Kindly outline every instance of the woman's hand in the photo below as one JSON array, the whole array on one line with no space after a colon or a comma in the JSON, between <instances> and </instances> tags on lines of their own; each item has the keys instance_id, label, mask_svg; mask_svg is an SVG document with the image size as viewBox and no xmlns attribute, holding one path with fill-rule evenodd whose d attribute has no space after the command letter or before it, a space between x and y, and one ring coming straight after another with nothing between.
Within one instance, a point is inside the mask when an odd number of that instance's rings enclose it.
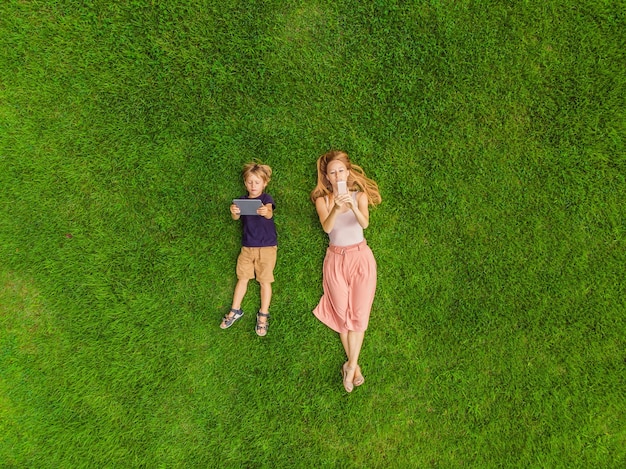
<instances>
[{"instance_id":1,"label":"woman's hand","mask_svg":"<svg viewBox=\"0 0 626 469\"><path fill-rule=\"evenodd\" d=\"M334 196L334 201L336 207L341 208L346 205L348 208L352 208L353 204L353 200L351 195L348 193L344 194L338 194Z\"/></svg>"}]
</instances>

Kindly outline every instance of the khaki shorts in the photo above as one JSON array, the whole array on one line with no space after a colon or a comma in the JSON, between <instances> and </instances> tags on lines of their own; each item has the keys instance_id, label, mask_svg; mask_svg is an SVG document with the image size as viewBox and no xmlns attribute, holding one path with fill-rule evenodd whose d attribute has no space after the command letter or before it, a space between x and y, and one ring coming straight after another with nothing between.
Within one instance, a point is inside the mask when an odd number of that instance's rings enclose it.
<instances>
[{"instance_id":1,"label":"khaki shorts","mask_svg":"<svg viewBox=\"0 0 626 469\"><path fill-rule=\"evenodd\" d=\"M270 283L274 282L274 278L273 271L276 264L277 252L277 246L269 247L242 247L241 251L238 257L236 269L237 278L250 280L256 277L258 283Z\"/></svg>"}]
</instances>

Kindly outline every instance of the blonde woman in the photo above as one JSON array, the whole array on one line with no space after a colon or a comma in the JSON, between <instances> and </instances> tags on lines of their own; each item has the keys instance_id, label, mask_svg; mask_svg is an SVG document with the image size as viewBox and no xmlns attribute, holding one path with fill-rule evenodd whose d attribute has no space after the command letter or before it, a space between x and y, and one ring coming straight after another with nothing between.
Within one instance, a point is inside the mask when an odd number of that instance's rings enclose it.
<instances>
[{"instance_id":1,"label":"blonde woman","mask_svg":"<svg viewBox=\"0 0 626 469\"><path fill-rule=\"evenodd\" d=\"M380 204L381 198L377 184L367 176L359 166L352 164L347 154L342 151L335 150L322 155L317 162L318 182L311 194L311 199L314 203L323 229L329 236L329 245L326 252L323 269L323 295L313 312L320 321L339 334L347 359L342 368L343 386L347 392L352 392L353 388L365 383L358 361L369 319L376 288L377 272L374 256L365 239L363 232L369 225L369 206Z\"/></svg>"}]
</instances>

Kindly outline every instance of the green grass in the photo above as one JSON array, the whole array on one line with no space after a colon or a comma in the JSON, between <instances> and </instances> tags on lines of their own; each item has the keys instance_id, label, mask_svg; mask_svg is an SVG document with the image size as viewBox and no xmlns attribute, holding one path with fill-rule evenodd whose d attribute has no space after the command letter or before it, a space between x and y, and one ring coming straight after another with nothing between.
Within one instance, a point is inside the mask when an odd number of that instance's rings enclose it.
<instances>
[{"instance_id":1,"label":"green grass","mask_svg":"<svg viewBox=\"0 0 626 469\"><path fill-rule=\"evenodd\" d=\"M626 336L624 270L626 263L625 53L626 5L623 1L234 1L8 1L0 6L0 461L3 467L623 467L626 463ZM336 336L310 314L321 293L321 267L326 241L307 196L315 183L315 158L330 148L344 148L380 185L384 203L373 210L366 235L379 264L379 286L361 360L367 383L348 396L340 385L341 347ZM241 227L228 214L229 200L243 192L240 167L254 157L272 166L275 175L267 191L275 197L280 246L269 336L259 340L253 330L259 287L252 283L242 308L248 313L231 330L219 330L219 320L230 306Z\"/></svg>"}]
</instances>

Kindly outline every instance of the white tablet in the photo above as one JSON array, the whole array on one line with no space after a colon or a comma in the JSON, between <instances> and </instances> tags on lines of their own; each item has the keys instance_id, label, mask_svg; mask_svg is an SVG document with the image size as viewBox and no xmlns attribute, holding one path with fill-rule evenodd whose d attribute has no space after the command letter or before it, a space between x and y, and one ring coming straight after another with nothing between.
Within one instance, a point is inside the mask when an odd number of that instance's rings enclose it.
<instances>
[{"instance_id":1,"label":"white tablet","mask_svg":"<svg viewBox=\"0 0 626 469\"><path fill-rule=\"evenodd\" d=\"M233 203L239 207L240 211L240 215L257 215L257 211L262 205L261 199L234 199Z\"/></svg>"}]
</instances>

